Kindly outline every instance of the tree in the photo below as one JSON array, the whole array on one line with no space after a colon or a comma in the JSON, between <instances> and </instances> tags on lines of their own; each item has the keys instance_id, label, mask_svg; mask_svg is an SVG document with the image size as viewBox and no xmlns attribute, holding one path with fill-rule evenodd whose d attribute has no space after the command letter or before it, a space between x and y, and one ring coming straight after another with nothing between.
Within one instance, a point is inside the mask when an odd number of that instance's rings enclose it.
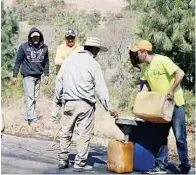
<instances>
[{"instance_id":1,"label":"tree","mask_svg":"<svg viewBox=\"0 0 196 175\"><path fill-rule=\"evenodd\" d=\"M16 0L14 3L15 8L16 6L16 11L18 15L19 19L19 21L27 21L28 19L28 15L30 11L36 3L35 2L34 0Z\"/></svg>"},{"instance_id":2,"label":"tree","mask_svg":"<svg viewBox=\"0 0 196 175\"><path fill-rule=\"evenodd\" d=\"M13 63L13 62L15 59L16 54L17 50L18 32L19 29L17 17L15 11L15 9L12 9L4 6L3 2L1 2L1 12L2 10L1 19L1 53L2 51L1 58L1 74L2 78L7 77L9 76L12 71Z\"/></svg>"},{"instance_id":3,"label":"tree","mask_svg":"<svg viewBox=\"0 0 196 175\"><path fill-rule=\"evenodd\" d=\"M140 38L149 40L153 44L155 52L169 56L176 63L184 70L185 74L185 78L183 82L184 87L188 89L194 89L195 79L195 69L194 71L195 63L195 54L194 56L195 48L195 1L185 0L126 0L129 4L129 9L136 12L136 16L138 23L136 31L136 35Z\"/></svg>"}]
</instances>

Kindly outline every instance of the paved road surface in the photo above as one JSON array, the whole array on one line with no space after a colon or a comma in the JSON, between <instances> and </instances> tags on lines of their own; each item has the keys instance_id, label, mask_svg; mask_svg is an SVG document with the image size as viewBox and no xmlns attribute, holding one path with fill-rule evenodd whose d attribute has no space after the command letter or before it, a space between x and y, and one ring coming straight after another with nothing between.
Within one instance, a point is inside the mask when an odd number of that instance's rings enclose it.
<instances>
[{"instance_id":1,"label":"paved road surface","mask_svg":"<svg viewBox=\"0 0 196 175\"><path fill-rule=\"evenodd\" d=\"M65 174L69 173L70 174L74 174L73 169L73 162L75 155L75 145L72 145L70 149L71 152L70 157L71 168L60 170L57 167L58 162L57 159L57 154L58 150L48 151L52 142L50 141L40 140L31 138L15 137L16 136L3 135L1 142L1 173L4 174ZM90 155L89 164L90 164L95 166L95 170L92 174L101 174L98 172L106 173L110 173L106 171L106 152L105 148L101 147L92 146L90 152L89 157Z\"/></svg>"},{"instance_id":2,"label":"paved road surface","mask_svg":"<svg viewBox=\"0 0 196 175\"><path fill-rule=\"evenodd\" d=\"M75 155L75 145L72 145L70 149L71 154L70 155L70 160L71 166L67 169L59 170L57 167L58 162L57 159L57 154L58 150L49 151L50 146L52 142L50 141L40 140L31 138L27 138L5 135L4 134L1 143L1 173L4 174L77 174L73 172L73 162ZM106 170L106 159L107 161L106 152L106 148L102 147L92 146L90 152L89 157L89 164L94 165L94 171L89 174L111 174L113 173ZM86 171L85 174L88 174ZM193 172L192 170L192 174L194 174Z\"/></svg>"}]
</instances>

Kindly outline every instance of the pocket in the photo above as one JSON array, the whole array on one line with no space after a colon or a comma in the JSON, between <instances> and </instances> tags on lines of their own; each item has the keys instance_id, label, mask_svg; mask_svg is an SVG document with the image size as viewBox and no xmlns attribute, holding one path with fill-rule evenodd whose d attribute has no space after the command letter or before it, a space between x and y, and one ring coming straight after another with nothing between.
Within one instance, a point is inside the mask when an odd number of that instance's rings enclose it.
<instances>
[{"instance_id":1,"label":"pocket","mask_svg":"<svg viewBox=\"0 0 196 175\"><path fill-rule=\"evenodd\" d=\"M75 101L67 101L64 106L64 114L67 115L72 115L75 107L74 102Z\"/></svg>"}]
</instances>

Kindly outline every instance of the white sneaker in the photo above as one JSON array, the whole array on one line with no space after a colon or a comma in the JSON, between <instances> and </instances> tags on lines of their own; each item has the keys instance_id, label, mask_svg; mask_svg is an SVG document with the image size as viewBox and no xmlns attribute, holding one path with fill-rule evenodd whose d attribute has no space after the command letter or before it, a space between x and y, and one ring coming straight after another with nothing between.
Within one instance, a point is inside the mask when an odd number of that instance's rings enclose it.
<instances>
[{"instance_id":1,"label":"white sneaker","mask_svg":"<svg viewBox=\"0 0 196 175\"><path fill-rule=\"evenodd\" d=\"M76 164L74 164L74 170L75 172L88 171L93 171L93 166L88 165L82 166L80 166Z\"/></svg>"},{"instance_id":2,"label":"white sneaker","mask_svg":"<svg viewBox=\"0 0 196 175\"><path fill-rule=\"evenodd\" d=\"M156 166L154 167L147 172L145 173L150 174L167 174L167 170L165 168L158 166Z\"/></svg>"}]
</instances>

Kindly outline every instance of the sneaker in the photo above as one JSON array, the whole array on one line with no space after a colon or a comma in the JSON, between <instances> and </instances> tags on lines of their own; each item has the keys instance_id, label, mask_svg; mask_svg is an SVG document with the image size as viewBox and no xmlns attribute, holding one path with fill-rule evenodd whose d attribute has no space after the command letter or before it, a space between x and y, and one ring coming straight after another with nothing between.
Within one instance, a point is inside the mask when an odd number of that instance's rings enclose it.
<instances>
[{"instance_id":1,"label":"sneaker","mask_svg":"<svg viewBox=\"0 0 196 175\"><path fill-rule=\"evenodd\" d=\"M166 174L167 172L165 168L159 166L155 166L155 167L151 169L146 173L151 174Z\"/></svg>"},{"instance_id":2,"label":"sneaker","mask_svg":"<svg viewBox=\"0 0 196 175\"><path fill-rule=\"evenodd\" d=\"M93 171L93 166L88 165L82 166L80 166L76 164L74 164L74 170L72 170L76 172L87 171Z\"/></svg>"},{"instance_id":3,"label":"sneaker","mask_svg":"<svg viewBox=\"0 0 196 175\"><path fill-rule=\"evenodd\" d=\"M28 119L27 122L28 120L28 125L32 125L32 123L36 123L37 121L37 119Z\"/></svg>"},{"instance_id":4,"label":"sneaker","mask_svg":"<svg viewBox=\"0 0 196 175\"><path fill-rule=\"evenodd\" d=\"M180 169L182 174L188 174L191 168L190 165L186 166L181 164L179 167L179 169Z\"/></svg>"},{"instance_id":5,"label":"sneaker","mask_svg":"<svg viewBox=\"0 0 196 175\"><path fill-rule=\"evenodd\" d=\"M68 161L63 160L59 160L58 168L61 169L65 169L69 167L69 161L67 160Z\"/></svg>"}]
</instances>

